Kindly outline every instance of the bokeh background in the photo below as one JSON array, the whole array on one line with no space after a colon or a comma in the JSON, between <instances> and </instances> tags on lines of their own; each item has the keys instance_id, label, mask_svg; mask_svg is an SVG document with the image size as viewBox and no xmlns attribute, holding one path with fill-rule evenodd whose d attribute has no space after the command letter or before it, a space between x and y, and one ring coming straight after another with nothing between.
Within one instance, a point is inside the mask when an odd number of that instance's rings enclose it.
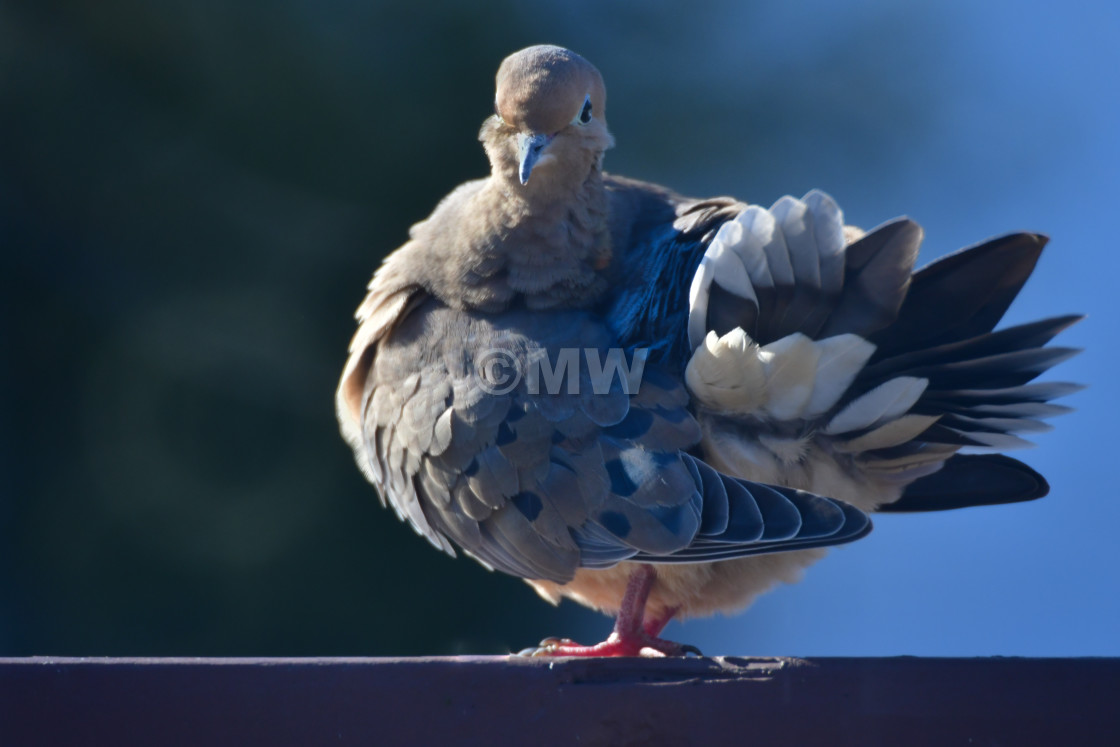
<instances>
[{"instance_id":1,"label":"bokeh background","mask_svg":"<svg viewBox=\"0 0 1120 747\"><path fill-rule=\"evenodd\" d=\"M672 626L669 633L710 653L796 655L1120 655L1120 504L1117 493L1117 222L1120 193L1120 21L1115 3L955 2L679 2L675 0L420 3L408 1L38 0L0 3L0 522L0 655L399 655L506 652L555 633L597 641L609 621L568 603L552 609L520 582L438 554L380 506L336 432L331 399L364 285L378 263L452 186L487 170L476 132L491 108L493 73L504 55L534 42L566 44L599 65L609 85L608 117L619 144L606 159L609 170L664 183L692 195L731 194L762 204L819 186L837 197L850 222L866 227L908 213L927 229L923 261L1006 230L1038 229L1054 239L1006 322L1079 311L1091 316L1061 339L1089 350L1048 377L1091 384L1024 459L1050 478L1052 495L1032 504L880 519L870 538L834 552L798 585L779 589L743 615Z\"/></svg>"}]
</instances>

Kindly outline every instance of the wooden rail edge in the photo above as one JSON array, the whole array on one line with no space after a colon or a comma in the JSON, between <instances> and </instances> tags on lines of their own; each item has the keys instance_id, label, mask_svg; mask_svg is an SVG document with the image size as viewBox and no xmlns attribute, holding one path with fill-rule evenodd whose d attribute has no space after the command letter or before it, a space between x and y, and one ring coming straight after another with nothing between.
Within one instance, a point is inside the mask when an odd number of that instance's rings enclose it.
<instances>
[{"instance_id":1,"label":"wooden rail edge","mask_svg":"<svg viewBox=\"0 0 1120 747\"><path fill-rule=\"evenodd\" d=\"M0 659L0 744L5 745L397 745L481 745L920 744L1120 744L1120 659L936 658L849 658L527 659L515 657L240 659L188 658L113 659L35 657Z\"/></svg>"}]
</instances>

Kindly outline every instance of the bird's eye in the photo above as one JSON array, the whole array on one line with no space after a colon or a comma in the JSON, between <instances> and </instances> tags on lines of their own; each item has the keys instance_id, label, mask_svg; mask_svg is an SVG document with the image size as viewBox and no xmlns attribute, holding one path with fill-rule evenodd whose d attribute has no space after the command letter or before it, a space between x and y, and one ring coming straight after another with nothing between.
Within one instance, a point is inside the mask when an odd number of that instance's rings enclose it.
<instances>
[{"instance_id":1,"label":"bird's eye","mask_svg":"<svg viewBox=\"0 0 1120 747\"><path fill-rule=\"evenodd\" d=\"M591 121L592 117L592 106L589 95L588 95L579 114L573 122L574 124L585 125Z\"/></svg>"}]
</instances>

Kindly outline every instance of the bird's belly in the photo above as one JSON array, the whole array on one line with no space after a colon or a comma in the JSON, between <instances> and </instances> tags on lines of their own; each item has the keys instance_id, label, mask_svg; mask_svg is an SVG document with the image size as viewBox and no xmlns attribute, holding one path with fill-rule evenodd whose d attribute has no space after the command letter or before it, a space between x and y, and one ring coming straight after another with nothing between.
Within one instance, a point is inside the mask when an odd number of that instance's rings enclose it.
<instances>
[{"instance_id":1,"label":"bird's belly","mask_svg":"<svg viewBox=\"0 0 1120 747\"><path fill-rule=\"evenodd\" d=\"M804 568L823 557L823 548L754 556L711 563L688 563L656 564L657 576L647 606L647 616L652 618L676 607L678 619L708 616L717 613L729 614L740 611L750 605L756 597L781 582L792 583L798 581ZM546 581L526 580L542 597L554 604L564 597L611 615L617 614L634 563L624 562L611 568L602 570L579 569L571 582L561 585Z\"/></svg>"}]
</instances>

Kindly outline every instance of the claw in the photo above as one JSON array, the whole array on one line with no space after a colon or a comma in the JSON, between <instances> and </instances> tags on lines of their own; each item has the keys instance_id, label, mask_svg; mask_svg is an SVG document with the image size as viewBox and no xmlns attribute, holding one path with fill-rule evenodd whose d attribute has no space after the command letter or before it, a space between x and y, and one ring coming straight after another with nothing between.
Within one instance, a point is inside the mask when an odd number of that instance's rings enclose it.
<instances>
[{"instance_id":1,"label":"claw","mask_svg":"<svg viewBox=\"0 0 1120 747\"><path fill-rule=\"evenodd\" d=\"M551 636L540 641L538 645L534 647L529 647L517 652L516 656L523 657L537 657L554 655L558 655L556 652L563 647L572 647L585 648L571 639Z\"/></svg>"},{"instance_id":2,"label":"claw","mask_svg":"<svg viewBox=\"0 0 1120 747\"><path fill-rule=\"evenodd\" d=\"M581 645L567 638L549 637L542 640L538 646L522 650L517 656L631 657L635 656L664 657L702 656L700 650L694 646L677 643L659 638L658 634L678 611L676 607L661 611L656 617L645 620L645 606L656 576L653 566L640 565L631 574L613 632L605 641L591 646Z\"/></svg>"},{"instance_id":3,"label":"claw","mask_svg":"<svg viewBox=\"0 0 1120 747\"><path fill-rule=\"evenodd\" d=\"M681 657L689 655L702 656L700 650L695 646L664 640L639 631L626 635L612 634L607 640L591 646L581 645L567 638L550 637L542 640L539 646L525 649L518 653L519 656L536 657L546 656L563 657L567 656L576 657Z\"/></svg>"},{"instance_id":4,"label":"claw","mask_svg":"<svg viewBox=\"0 0 1120 747\"><path fill-rule=\"evenodd\" d=\"M515 656L522 657L531 658L549 655L547 649L542 647L528 647L514 654Z\"/></svg>"},{"instance_id":5,"label":"claw","mask_svg":"<svg viewBox=\"0 0 1120 747\"><path fill-rule=\"evenodd\" d=\"M571 639L551 636L542 640L537 646L548 648L559 646L572 645L580 645Z\"/></svg>"}]
</instances>

